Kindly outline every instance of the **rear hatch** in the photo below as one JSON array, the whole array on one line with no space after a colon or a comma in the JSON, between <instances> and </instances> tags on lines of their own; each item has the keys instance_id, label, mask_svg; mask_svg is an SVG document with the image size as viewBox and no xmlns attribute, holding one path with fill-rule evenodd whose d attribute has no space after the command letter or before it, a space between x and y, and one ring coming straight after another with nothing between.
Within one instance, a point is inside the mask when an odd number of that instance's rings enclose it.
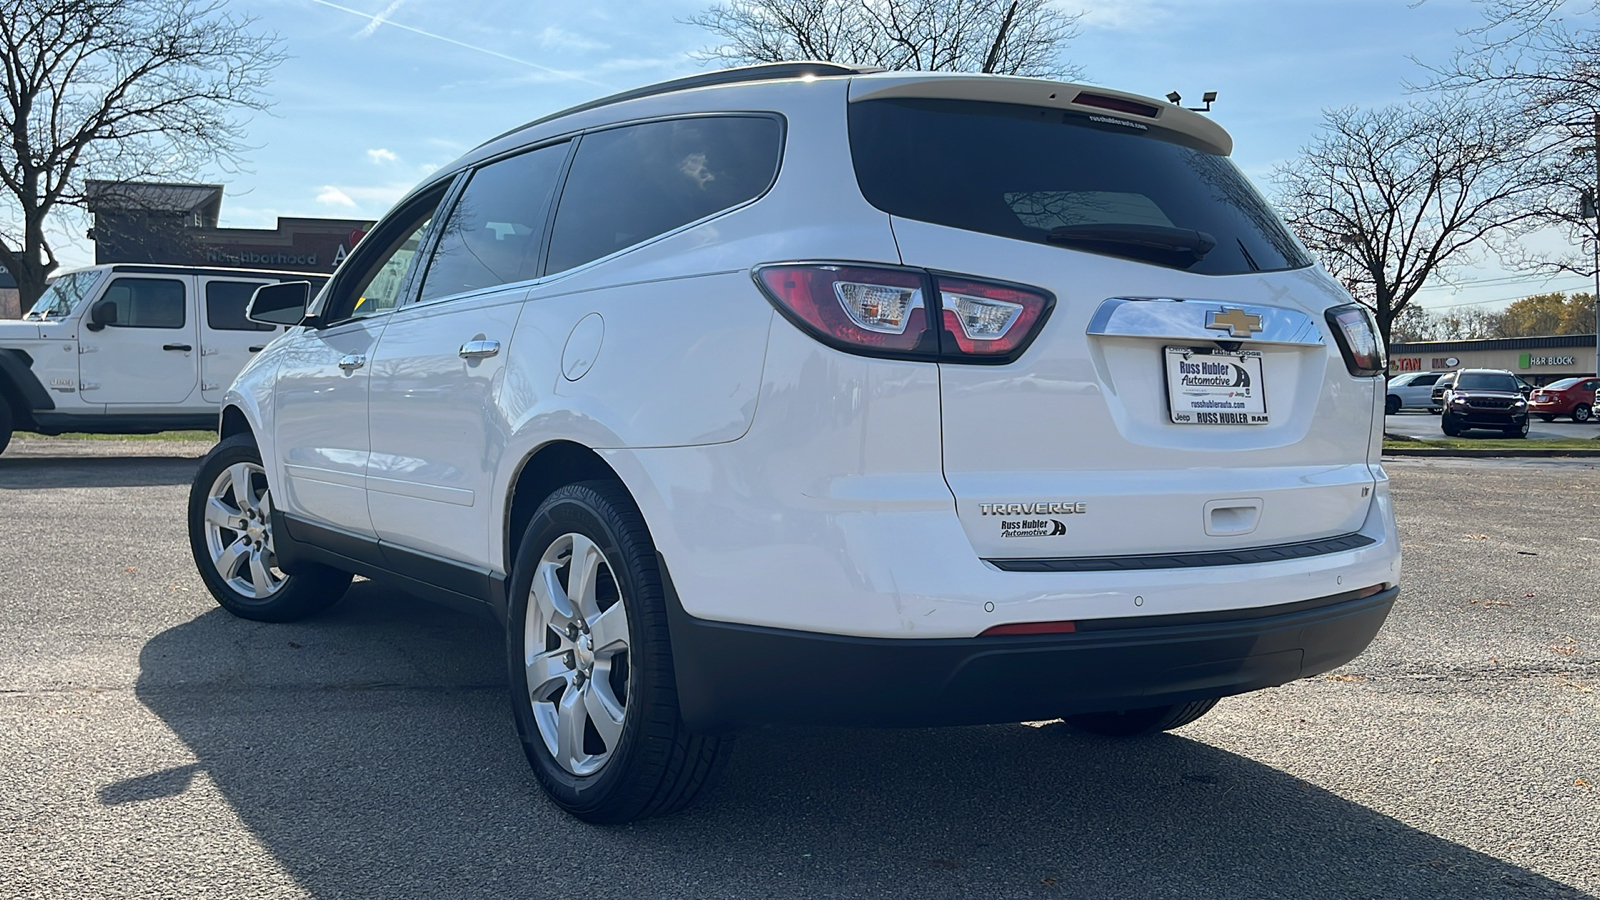
<instances>
[{"instance_id":1,"label":"rear hatch","mask_svg":"<svg viewBox=\"0 0 1600 900\"><path fill-rule=\"evenodd\" d=\"M1353 376L1324 312L1351 301L1308 257L1228 159L1226 137L1213 124L1174 130L1158 124L1166 110L1132 103L1133 115L1082 109L1083 103L1042 105L984 99L978 86L918 96L904 85L875 93L863 78L850 110L852 153L865 198L890 214L904 265L1042 289L1055 302L1017 357L1001 364L940 363L944 468L964 528L979 557L998 559L1124 556L1262 547L1348 534L1360 528L1370 506L1374 477L1367 463L1382 379Z\"/></svg>"}]
</instances>

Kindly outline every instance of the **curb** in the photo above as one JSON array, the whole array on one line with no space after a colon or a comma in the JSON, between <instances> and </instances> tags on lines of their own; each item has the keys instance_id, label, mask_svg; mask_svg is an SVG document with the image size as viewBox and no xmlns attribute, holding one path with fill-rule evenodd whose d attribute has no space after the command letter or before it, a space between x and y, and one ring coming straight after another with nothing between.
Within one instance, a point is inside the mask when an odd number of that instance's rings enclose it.
<instances>
[{"instance_id":1,"label":"curb","mask_svg":"<svg viewBox=\"0 0 1600 900\"><path fill-rule=\"evenodd\" d=\"M1600 458L1600 449L1592 450L1572 450L1535 448L1521 449L1465 449L1433 448L1384 448L1381 454L1386 457L1454 457L1477 458Z\"/></svg>"}]
</instances>

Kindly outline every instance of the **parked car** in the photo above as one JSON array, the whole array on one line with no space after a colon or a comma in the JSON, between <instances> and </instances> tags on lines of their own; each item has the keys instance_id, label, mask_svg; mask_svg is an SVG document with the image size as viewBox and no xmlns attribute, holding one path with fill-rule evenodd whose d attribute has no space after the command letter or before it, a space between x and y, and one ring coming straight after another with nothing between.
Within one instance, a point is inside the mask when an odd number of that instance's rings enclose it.
<instances>
[{"instance_id":1,"label":"parked car","mask_svg":"<svg viewBox=\"0 0 1600 900\"><path fill-rule=\"evenodd\" d=\"M72 269L59 274L22 320L0 322L0 452L16 429L55 434L71 431L114 434L142 434L171 429L214 429L223 396L237 374L283 327L246 320L245 307L257 286L291 280L322 282L327 279L302 273L197 267L115 264Z\"/></svg>"},{"instance_id":2,"label":"parked car","mask_svg":"<svg viewBox=\"0 0 1600 900\"><path fill-rule=\"evenodd\" d=\"M1436 382L1431 392L1431 399L1439 408L1435 412L1442 412L1444 401L1444 393L1453 385L1457 372L1447 373ZM1529 398L1536 387L1520 376L1507 370L1494 370L1498 371L1505 371L1512 375L1517 391L1524 399Z\"/></svg>"},{"instance_id":3,"label":"parked car","mask_svg":"<svg viewBox=\"0 0 1600 900\"><path fill-rule=\"evenodd\" d=\"M1432 393L1434 386L1446 372L1412 372L1395 376L1388 381L1385 408L1386 414L1392 415L1405 408L1424 409L1437 413L1440 408L1433 400Z\"/></svg>"},{"instance_id":4,"label":"parked car","mask_svg":"<svg viewBox=\"0 0 1600 900\"><path fill-rule=\"evenodd\" d=\"M1529 430L1528 403L1520 392L1517 376L1506 370L1484 369L1464 369L1457 373L1457 377L1444 393L1444 407L1441 417L1441 428L1447 436L1457 436L1469 429L1490 428L1502 431L1507 437L1525 438Z\"/></svg>"},{"instance_id":5,"label":"parked car","mask_svg":"<svg viewBox=\"0 0 1600 900\"><path fill-rule=\"evenodd\" d=\"M192 550L202 578L222 607L270 622L310 615L337 601L355 572L449 602L481 604L505 621L515 723L533 773L555 803L587 821L614 822L680 809L706 787L737 730L769 722L925 726L1062 718L1094 733L1140 735L1193 722L1223 697L1325 672L1363 651L1398 596L1399 550L1380 441L1384 357L1370 317L1309 257L1228 159L1232 139L1209 118L1138 95L1043 80L784 64L692 76L583 105L497 137L429 177L378 224L313 301L305 285L264 286L251 303L254 320L294 326L244 370L226 397L219 444L200 464L188 505Z\"/></svg>"},{"instance_id":6,"label":"parked car","mask_svg":"<svg viewBox=\"0 0 1600 900\"><path fill-rule=\"evenodd\" d=\"M1561 379L1539 388L1535 388L1530 397L1529 411L1545 422L1553 421L1558 415L1569 415L1574 422L1588 422L1592 416L1595 400L1596 387L1600 380L1592 376Z\"/></svg>"}]
</instances>

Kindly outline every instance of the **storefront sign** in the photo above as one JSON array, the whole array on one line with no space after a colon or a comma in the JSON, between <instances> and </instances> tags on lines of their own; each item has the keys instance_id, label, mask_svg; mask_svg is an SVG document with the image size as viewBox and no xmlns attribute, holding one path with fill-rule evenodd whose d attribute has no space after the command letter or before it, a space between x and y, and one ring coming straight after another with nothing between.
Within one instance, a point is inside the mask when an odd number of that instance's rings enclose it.
<instances>
[{"instance_id":1,"label":"storefront sign","mask_svg":"<svg viewBox=\"0 0 1600 900\"><path fill-rule=\"evenodd\" d=\"M1399 372L1422 371L1422 361L1420 357L1404 357L1390 360L1394 369Z\"/></svg>"},{"instance_id":2,"label":"storefront sign","mask_svg":"<svg viewBox=\"0 0 1600 900\"><path fill-rule=\"evenodd\" d=\"M1571 356L1534 356L1527 353L1522 353L1519 360L1519 366L1524 369L1539 366L1575 366L1575 358Z\"/></svg>"}]
</instances>

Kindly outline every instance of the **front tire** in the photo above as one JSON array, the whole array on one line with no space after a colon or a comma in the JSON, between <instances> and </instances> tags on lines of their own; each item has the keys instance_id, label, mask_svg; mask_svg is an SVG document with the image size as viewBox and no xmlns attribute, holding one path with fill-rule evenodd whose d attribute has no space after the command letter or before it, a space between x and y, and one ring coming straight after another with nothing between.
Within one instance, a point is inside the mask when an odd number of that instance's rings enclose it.
<instances>
[{"instance_id":1,"label":"front tire","mask_svg":"<svg viewBox=\"0 0 1600 900\"><path fill-rule=\"evenodd\" d=\"M1589 421L1592 415L1592 409L1589 404L1579 403L1573 410L1571 414L1572 420L1576 423L1583 423ZM3 448L3 442L0 442L0 448Z\"/></svg>"},{"instance_id":2,"label":"front tire","mask_svg":"<svg viewBox=\"0 0 1600 900\"><path fill-rule=\"evenodd\" d=\"M512 570L508 632L508 662L514 718L524 752L540 784L555 803L581 820L610 825L675 812L689 805L709 787L731 749L731 739L692 734L680 718L662 577L647 526L627 492L612 482L587 482L560 488L540 505L524 534Z\"/></svg>"},{"instance_id":3,"label":"front tire","mask_svg":"<svg viewBox=\"0 0 1600 900\"><path fill-rule=\"evenodd\" d=\"M1454 418L1447 413L1442 415L1441 420L1441 427L1443 432L1446 436L1453 437L1461 436L1463 429Z\"/></svg>"},{"instance_id":4,"label":"front tire","mask_svg":"<svg viewBox=\"0 0 1600 900\"><path fill-rule=\"evenodd\" d=\"M272 500L266 474L252 436L245 434L232 436L216 445L202 460L191 487L188 510L191 550L203 582L217 602L234 615L257 621L284 622L300 619L328 608L342 598L353 576L318 564L303 563L292 576L278 568L271 522Z\"/></svg>"},{"instance_id":5,"label":"front tire","mask_svg":"<svg viewBox=\"0 0 1600 900\"><path fill-rule=\"evenodd\" d=\"M1526 417L1519 422L1521 423L1516 423L1504 430L1504 435L1509 438L1518 439L1525 439L1528 435L1530 428L1528 419Z\"/></svg>"},{"instance_id":6,"label":"front tire","mask_svg":"<svg viewBox=\"0 0 1600 900\"><path fill-rule=\"evenodd\" d=\"M1137 737L1173 729L1193 722L1211 710L1218 701L1217 697L1185 703L1123 711L1091 713L1065 717L1064 721L1077 729L1094 734L1112 737Z\"/></svg>"},{"instance_id":7,"label":"front tire","mask_svg":"<svg viewBox=\"0 0 1600 900\"><path fill-rule=\"evenodd\" d=\"M14 427L14 417L9 404L4 396L0 394L0 453L4 452L12 436Z\"/></svg>"}]
</instances>

